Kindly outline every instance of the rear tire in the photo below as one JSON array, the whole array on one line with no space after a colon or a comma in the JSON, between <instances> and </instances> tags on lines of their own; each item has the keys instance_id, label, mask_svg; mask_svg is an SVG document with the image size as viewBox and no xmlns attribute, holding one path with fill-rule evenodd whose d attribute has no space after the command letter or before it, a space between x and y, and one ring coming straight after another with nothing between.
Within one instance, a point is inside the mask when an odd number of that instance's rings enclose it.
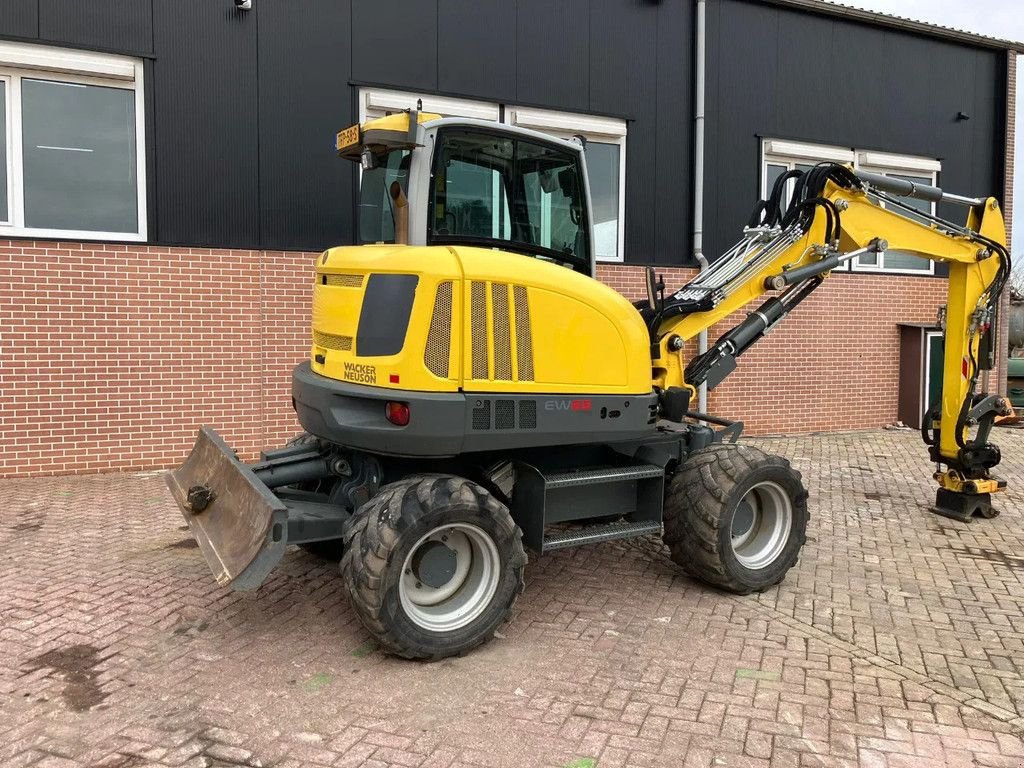
<instances>
[{"instance_id":1,"label":"rear tire","mask_svg":"<svg viewBox=\"0 0 1024 768\"><path fill-rule=\"evenodd\" d=\"M714 586L738 594L762 591L780 582L798 559L800 550L805 542L808 519L807 496L799 474L786 459L768 454L750 445L716 444L694 453L682 464L670 481L665 500L663 539L670 549L672 559L692 576Z\"/></svg>"},{"instance_id":2,"label":"rear tire","mask_svg":"<svg viewBox=\"0 0 1024 768\"><path fill-rule=\"evenodd\" d=\"M382 487L376 496L357 510L346 525L345 551L340 568L351 605L366 628L387 651L404 658L433 660L462 654L490 639L497 627L507 619L515 601L524 588L523 571L527 560L519 531L506 507L481 486L463 478L445 475L419 475Z\"/></svg>"}]
</instances>

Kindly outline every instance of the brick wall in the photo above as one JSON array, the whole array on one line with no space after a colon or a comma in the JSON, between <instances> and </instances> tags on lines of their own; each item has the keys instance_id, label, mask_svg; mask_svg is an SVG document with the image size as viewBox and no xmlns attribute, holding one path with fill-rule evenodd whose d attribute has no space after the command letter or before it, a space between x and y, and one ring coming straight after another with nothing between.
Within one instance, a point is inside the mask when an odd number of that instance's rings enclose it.
<instances>
[{"instance_id":1,"label":"brick wall","mask_svg":"<svg viewBox=\"0 0 1024 768\"><path fill-rule=\"evenodd\" d=\"M189 452L198 424L212 423L245 460L254 458L262 447L279 445L299 430L290 406L290 370L308 355L308 318L313 254L0 240L0 476L40 475L146 469L175 465ZM711 394L711 411L745 420L751 432L807 431L884 425L896 419L896 322L932 320L943 293L945 281L919 278L837 275L741 360L740 369ZM644 295L643 269L602 264L599 277L632 299ZM662 271L670 288L680 286L694 271L668 267ZM710 332L715 339L727 325Z\"/></svg>"},{"instance_id":2,"label":"brick wall","mask_svg":"<svg viewBox=\"0 0 1024 768\"><path fill-rule=\"evenodd\" d=\"M0 241L0 476L71 473L162 467L178 463L191 447L198 424L211 423L246 458L296 432L288 394L288 370L308 354L307 333L311 255L113 245Z\"/></svg>"}]
</instances>

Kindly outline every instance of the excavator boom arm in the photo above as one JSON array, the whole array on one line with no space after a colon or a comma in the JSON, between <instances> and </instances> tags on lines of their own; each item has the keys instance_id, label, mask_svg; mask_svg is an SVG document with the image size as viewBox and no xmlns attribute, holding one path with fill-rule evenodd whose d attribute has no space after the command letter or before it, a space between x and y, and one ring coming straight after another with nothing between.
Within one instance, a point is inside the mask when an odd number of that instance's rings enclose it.
<instances>
[{"instance_id":1,"label":"excavator boom arm","mask_svg":"<svg viewBox=\"0 0 1024 768\"><path fill-rule=\"evenodd\" d=\"M712 389L736 368L736 359L822 283L832 269L860 255L895 250L949 265L947 302L942 312L945 357L940 403L930 403L923 431L933 461L947 468L936 473L940 486L938 511L958 505L968 510L976 500L984 513L989 494L1005 486L987 472L999 462L999 449L986 441L995 416L1009 412L1008 400L976 393L979 372L992 367L995 311L1010 270L1003 219L996 200L964 198L938 189L871 174L855 174L843 165L822 164L807 172L792 171L779 179L768 200L760 201L741 241L709 269L657 305L648 318L656 351L654 383L665 392L693 391L703 383ZM682 354L687 341L770 292L771 296L703 353L686 362ZM965 226L912 212L899 195L961 203L970 209ZM793 199L784 207L782 202L789 179L795 179ZM970 426L978 427L972 440Z\"/></svg>"}]
</instances>

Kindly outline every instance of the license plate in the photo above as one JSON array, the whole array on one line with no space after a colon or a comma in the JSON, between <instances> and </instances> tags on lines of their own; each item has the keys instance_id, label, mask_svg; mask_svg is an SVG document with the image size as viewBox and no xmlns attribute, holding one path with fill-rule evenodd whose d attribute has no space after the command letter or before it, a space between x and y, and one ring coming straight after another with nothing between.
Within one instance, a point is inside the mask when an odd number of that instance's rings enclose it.
<instances>
[{"instance_id":1,"label":"license plate","mask_svg":"<svg viewBox=\"0 0 1024 768\"><path fill-rule=\"evenodd\" d=\"M336 150L340 151L350 146L360 143L360 125L354 125L337 133L336 138Z\"/></svg>"}]
</instances>

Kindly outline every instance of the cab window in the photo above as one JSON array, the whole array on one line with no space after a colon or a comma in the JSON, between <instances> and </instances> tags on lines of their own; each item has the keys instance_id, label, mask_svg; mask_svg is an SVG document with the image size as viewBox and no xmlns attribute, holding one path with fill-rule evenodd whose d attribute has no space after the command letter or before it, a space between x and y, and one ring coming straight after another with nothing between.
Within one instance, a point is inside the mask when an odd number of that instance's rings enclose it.
<instances>
[{"instance_id":1,"label":"cab window","mask_svg":"<svg viewBox=\"0 0 1024 768\"><path fill-rule=\"evenodd\" d=\"M479 130L447 129L439 132L432 184L429 223L429 238L432 243L467 243L500 248L559 262L589 274L589 232L587 224L586 198L578 154L557 146Z\"/></svg>"}]
</instances>

